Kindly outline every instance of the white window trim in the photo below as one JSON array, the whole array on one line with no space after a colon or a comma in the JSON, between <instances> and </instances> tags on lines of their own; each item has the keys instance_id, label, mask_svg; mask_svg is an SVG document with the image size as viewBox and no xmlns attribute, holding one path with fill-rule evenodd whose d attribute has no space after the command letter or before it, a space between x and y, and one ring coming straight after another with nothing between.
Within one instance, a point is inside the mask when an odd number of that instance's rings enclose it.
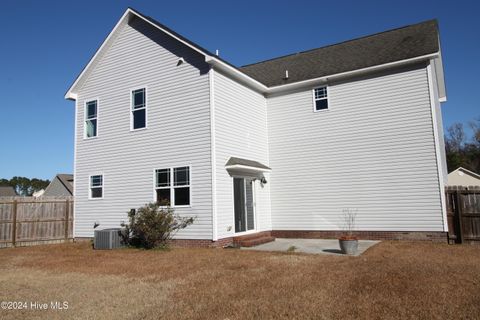
<instances>
[{"instance_id":1,"label":"white window trim","mask_svg":"<svg viewBox=\"0 0 480 320\"><path fill-rule=\"evenodd\" d=\"M330 92L328 85L324 85L322 86L318 86L313 88L312 91L312 96L313 110L315 113L322 112L326 112L330 110L331 109ZM326 109L317 110L316 107L316 102L317 100L315 96L315 89L326 88L327 92L327 97L325 98L317 99L320 100L327 100L328 106Z\"/></svg>"},{"instance_id":2,"label":"white window trim","mask_svg":"<svg viewBox=\"0 0 480 320\"><path fill-rule=\"evenodd\" d=\"M157 202L157 198L156 189L170 189L170 207L175 208L192 208L192 165L179 165L171 167L162 167L153 169L153 202ZM180 168L183 167L189 167L189 185L174 186L174 168ZM174 189L183 187L190 187L189 194L189 205L175 205L175 194ZM164 169L170 169L170 186L166 187L157 187L156 184L157 181L156 170L161 170Z\"/></svg>"},{"instance_id":3,"label":"white window trim","mask_svg":"<svg viewBox=\"0 0 480 320\"><path fill-rule=\"evenodd\" d=\"M133 132L144 130L148 129L148 105L149 107L148 98L148 87L146 86L141 86L130 89L129 93L130 105L129 111L130 115L130 131ZM136 110L140 110L144 109L145 111L145 127L141 128L134 129L133 126L133 114L134 110L133 101L133 91L139 90L140 89L144 89L145 91L145 107L140 109L134 109Z\"/></svg>"},{"instance_id":4,"label":"white window trim","mask_svg":"<svg viewBox=\"0 0 480 320\"><path fill-rule=\"evenodd\" d=\"M83 138L85 140L96 139L99 135L99 112L100 100L99 98L96 98L92 99L86 99L84 102L84 110L83 115L84 113L83 126L83 133L84 131ZM87 103L92 101L96 101L97 104L96 117L95 119L97 120L96 135L91 137L87 137L87 128L86 124L87 118Z\"/></svg>"},{"instance_id":5,"label":"white window trim","mask_svg":"<svg viewBox=\"0 0 480 320\"><path fill-rule=\"evenodd\" d=\"M96 173L89 175L88 180L89 181L88 186L88 199L91 200L99 200L104 199L105 193L105 176L102 171L101 173ZM101 189L102 187L102 197L92 197L91 188L92 190L91 179L94 176L102 176L102 184Z\"/></svg>"}]
</instances>

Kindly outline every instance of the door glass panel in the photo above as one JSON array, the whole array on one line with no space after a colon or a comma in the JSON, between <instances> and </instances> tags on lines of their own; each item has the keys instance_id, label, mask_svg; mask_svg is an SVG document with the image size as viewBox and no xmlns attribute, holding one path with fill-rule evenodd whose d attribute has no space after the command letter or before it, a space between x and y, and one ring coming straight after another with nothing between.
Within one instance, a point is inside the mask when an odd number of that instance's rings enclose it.
<instances>
[{"instance_id":1,"label":"door glass panel","mask_svg":"<svg viewBox=\"0 0 480 320\"><path fill-rule=\"evenodd\" d=\"M245 206L245 190L244 179L240 178L233 178L234 186L234 203L235 225L235 232L239 232L246 231Z\"/></svg>"},{"instance_id":2,"label":"door glass panel","mask_svg":"<svg viewBox=\"0 0 480 320\"><path fill-rule=\"evenodd\" d=\"M247 230L253 230L254 228L254 221L253 192L253 184L252 180L245 180L246 202L246 206L247 226Z\"/></svg>"}]
</instances>

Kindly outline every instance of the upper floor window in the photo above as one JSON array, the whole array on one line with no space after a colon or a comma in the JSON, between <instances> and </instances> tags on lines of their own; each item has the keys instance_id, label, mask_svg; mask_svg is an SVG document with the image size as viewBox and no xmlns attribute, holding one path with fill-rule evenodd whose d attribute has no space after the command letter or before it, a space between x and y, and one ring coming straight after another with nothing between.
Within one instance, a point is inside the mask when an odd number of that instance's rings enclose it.
<instances>
[{"instance_id":1,"label":"upper floor window","mask_svg":"<svg viewBox=\"0 0 480 320\"><path fill-rule=\"evenodd\" d=\"M90 177L90 193L89 191L90 198L103 198L103 175L93 175L91 176Z\"/></svg>"},{"instance_id":2,"label":"upper floor window","mask_svg":"<svg viewBox=\"0 0 480 320\"><path fill-rule=\"evenodd\" d=\"M97 110L98 104L97 100L92 100L94 101L87 101L85 105L85 137L87 138L96 137L97 135Z\"/></svg>"},{"instance_id":3,"label":"upper floor window","mask_svg":"<svg viewBox=\"0 0 480 320\"><path fill-rule=\"evenodd\" d=\"M146 99L146 91L145 87L140 89L132 90L131 93L131 129L134 130L144 128L146 127L146 119L147 113L146 115L147 110Z\"/></svg>"},{"instance_id":4,"label":"upper floor window","mask_svg":"<svg viewBox=\"0 0 480 320\"><path fill-rule=\"evenodd\" d=\"M165 202L174 206L185 206L190 205L190 167L178 167L174 168L159 169L155 170L155 180L156 202L166 203Z\"/></svg>"},{"instance_id":5,"label":"upper floor window","mask_svg":"<svg viewBox=\"0 0 480 320\"><path fill-rule=\"evenodd\" d=\"M315 111L326 110L328 109L328 100L327 87L325 86L326 87L315 88L314 91L314 95Z\"/></svg>"}]
</instances>

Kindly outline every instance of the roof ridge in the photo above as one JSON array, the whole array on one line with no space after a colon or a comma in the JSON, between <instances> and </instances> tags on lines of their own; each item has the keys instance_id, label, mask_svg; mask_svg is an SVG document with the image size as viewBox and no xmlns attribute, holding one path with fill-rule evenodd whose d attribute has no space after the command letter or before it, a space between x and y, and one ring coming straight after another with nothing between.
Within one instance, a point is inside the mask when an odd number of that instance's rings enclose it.
<instances>
[{"instance_id":1,"label":"roof ridge","mask_svg":"<svg viewBox=\"0 0 480 320\"><path fill-rule=\"evenodd\" d=\"M353 39L343 41L336 43L330 44L323 46L293 53L264 60L249 64L240 66L240 69L251 66L263 63L280 59L310 52L317 50L326 48L343 44L359 40L368 38L395 31L415 26L432 22L436 24L438 30L438 20L435 18L432 19L430 19L416 23L403 26L367 35L358 37Z\"/></svg>"}]
</instances>

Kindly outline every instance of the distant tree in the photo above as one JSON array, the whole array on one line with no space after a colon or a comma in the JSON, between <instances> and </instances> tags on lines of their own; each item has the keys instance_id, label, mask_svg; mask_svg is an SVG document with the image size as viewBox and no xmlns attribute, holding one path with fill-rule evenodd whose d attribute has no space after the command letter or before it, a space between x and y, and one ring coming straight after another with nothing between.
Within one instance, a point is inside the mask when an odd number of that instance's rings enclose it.
<instances>
[{"instance_id":1,"label":"distant tree","mask_svg":"<svg viewBox=\"0 0 480 320\"><path fill-rule=\"evenodd\" d=\"M480 117L478 117L478 118L470 122L469 124L473 132L473 143L480 147Z\"/></svg>"},{"instance_id":2,"label":"distant tree","mask_svg":"<svg viewBox=\"0 0 480 320\"><path fill-rule=\"evenodd\" d=\"M33 193L42 189L45 189L50 183L50 181L49 180L45 180L34 178L30 180L30 186L32 195Z\"/></svg>"},{"instance_id":3,"label":"distant tree","mask_svg":"<svg viewBox=\"0 0 480 320\"><path fill-rule=\"evenodd\" d=\"M448 139L445 141L448 143L446 143L449 149L454 152L460 152L464 146L466 138L465 132L464 131L463 124L459 123L454 123L454 124L450 126L447 130L448 134Z\"/></svg>"},{"instance_id":4,"label":"distant tree","mask_svg":"<svg viewBox=\"0 0 480 320\"><path fill-rule=\"evenodd\" d=\"M468 123L473 132L471 139L467 139L464 129L463 124L459 123L455 123L447 129L447 134L445 137L445 143L447 162L447 166L449 173L460 166L475 172L480 172L480 118L478 118Z\"/></svg>"},{"instance_id":5,"label":"distant tree","mask_svg":"<svg viewBox=\"0 0 480 320\"><path fill-rule=\"evenodd\" d=\"M15 176L9 180L2 178L0 180L0 185L8 185L14 188L18 195L27 196L31 196L35 192L39 190L44 189L49 185L50 181L48 180L44 180L35 178L31 179L24 177Z\"/></svg>"}]
</instances>

